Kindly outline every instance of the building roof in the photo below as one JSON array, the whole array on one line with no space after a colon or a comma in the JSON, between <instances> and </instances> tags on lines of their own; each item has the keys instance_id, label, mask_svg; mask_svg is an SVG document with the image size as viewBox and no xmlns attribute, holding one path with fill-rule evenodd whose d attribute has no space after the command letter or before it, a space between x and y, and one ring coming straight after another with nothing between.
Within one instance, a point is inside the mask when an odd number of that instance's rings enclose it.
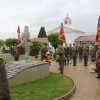
<instances>
[{"instance_id":1,"label":"building roof","mask_svg":"<svg viewBox=\"0 0 100 100\"><path fill-rule=\"evenodd\" d=\"M46 38L34 38L30 40L38 40L44 43L48 43L48 39Z\"/></svg>"},{"instance_id":2,"label":"building roof","mask_svg":"<svg viewBox=\"0 0 100 100\"><path fill-rule=\"evenodd\" d=\"M73 31L77 33L81 33L84 34L85 32L78 30L71 25L63 25L64 31L65 32L69 31L67 30ZM58 26L58 27L52 30L48 31L48 33L59 33L60 31L61 26Z\"/></svg>"},{"instance_id":3,"label":"building roof","mask_svg":"<svg viewBox=\"0 0 100 100\"><path fill-rule=\"evenodd\" d=\"M81 36L78 38L74 40L76 41L95 41L96 37L96 35L89 35L85 36Z\"/></svg>"}]
</instances>

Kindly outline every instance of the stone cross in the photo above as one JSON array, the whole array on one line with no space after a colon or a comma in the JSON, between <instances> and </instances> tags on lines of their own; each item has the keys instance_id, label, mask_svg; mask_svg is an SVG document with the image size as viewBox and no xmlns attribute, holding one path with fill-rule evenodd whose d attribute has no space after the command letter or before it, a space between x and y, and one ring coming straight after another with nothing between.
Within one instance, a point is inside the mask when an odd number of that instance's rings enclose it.
<instances>
[{"instance_id":1,"label":"stone cross","mask_svg":"<svg viewBox=\"0 0 100 100\"><path fill-rule=\"evenodd\" d=\"M28 61L29 59L30 47L30 34L28 30L28 26L25 26L24 31L24 33L22 33L22 45L24 46L25 50L25 60Z\"/></svg>"}]
</instances>

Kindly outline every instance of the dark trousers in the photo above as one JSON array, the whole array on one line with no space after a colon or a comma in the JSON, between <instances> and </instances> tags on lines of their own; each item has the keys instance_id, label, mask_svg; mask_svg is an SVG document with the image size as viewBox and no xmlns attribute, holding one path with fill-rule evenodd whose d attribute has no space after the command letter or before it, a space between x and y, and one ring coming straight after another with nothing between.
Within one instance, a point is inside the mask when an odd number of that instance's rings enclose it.
<instances>
[{"instance_id":1,"label":"dark trousers","mask_svg":"<svg viewBox=\"0 0 100 100\"><path fill-rule=\"evenodd\" d=\"M14 61L19 61L19 57L14 57Z\"/></svg>"},{"instance_id":2,"label":"dark trousers","mask_svg":"<svg viewBox=\"0 0 100 100\"><path fill-rule=\"evenodd\" d=\"M11 100L10 93L6 92L2 91L4 92L0 91L0 100Z\"/></svg>"},{"instance_id":3,"label":"dark trousers","mask_svg":"<svg viewBox=\"0 0 100 100\"><path fill-rule=\"evenodd\" d=\"M41 55L41 61L43 61L45 57L45 55Z\"/></svg>"},{"instance_id":4,"label":"dark trousers","mask_svg":"<svg viewBox=\"0 0 100 100\"><path fill-rule=\"evenodd\" d=\"M67 66L69 63L69 56L66 56L65 64L66 66L66 60L67 62Z\"/></svg>"},{"instance_id":5,"label":"dark trousers","mask_svg":"<svg viewBox=\"0 0 100 100\"><path fill-rule=\"evenodd\" d=\"M73 65L76 66L77 61L77 57L75 55L73 58Z\"/></svg>"},{"instance_id":6,"label":"dark trousers","mask_svg":"<svg viewBox=\"0 0 100 100\"><path fill-rule=\"evenodd\" d=\"M88 56L84 56L84 65L88 66L87 65L88 59Z\"/></svg>"},{"instance_id":7,"label":"dark trousers","mask_svg":"<svg viewBox=\"0 0 100 100\"><path fill-rule=\"evenodd\" d=\"M64 62L66 61L60 60L59 59L59 63L61 71L60 73L63 74L64 66Z\"/></svg>"},{"instance_id":8,"label":"dark trousers","mask_svg":"<svg viewBox=\"0 0 100 100\"><path fill-rule=\"evenodd\" d=\"M99 63L100 62L96 63L96 71L98 75L99 78L100 76L100 64Z\"/></svg>"},{"instance_id":9,"label":"dark trousers","mask_svg":"<svg viewBox=\"0 0 100 100\"><path fill-rule=\"evenodd\" d=\"M82 60L82 53L79 53L79 60Z\"/></svg>"},{"instance_id":10,"label":"dark trousers","mask_svg":"<svg viewBox=\"0 0 100 100\"><path fill-rule=\"evenodd\" d=\"M72 53L69 53L70 59L72 58Z\"/></svg>"}]
</instances>

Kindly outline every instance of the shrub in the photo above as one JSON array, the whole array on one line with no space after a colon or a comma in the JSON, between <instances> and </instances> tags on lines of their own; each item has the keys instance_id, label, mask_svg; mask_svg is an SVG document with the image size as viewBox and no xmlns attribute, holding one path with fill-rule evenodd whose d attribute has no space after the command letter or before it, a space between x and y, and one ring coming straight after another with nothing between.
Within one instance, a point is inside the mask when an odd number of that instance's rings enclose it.
<instances>
[{"instance_id":1,"label":"shrub","mask_svg":"<svg viewBox=\"0 0 100 100\"><path fill-rule=\"evenodd\" d=\"M52 46L56 49L57 47L58 42L59 43L63 44L63 41L59 40L58 35L59 37L59 33L52 33L48 35L48 40Z\"/></svg>"},{"instance_id":2,"label":"shrub","mask_svg":"<svg viewBox=\"0 0 100 100\"><path fill-rule=\"evenodd\" d=\"M36 40L32 40L30 45L30 49L36 54L38 54L40 50L43 45L44 44L40 41Z\"/></svg>"},{"instance_id":3,"label":"shrub","mask_svg":"<svg viewBox=\"0 0 100 100\"><path fill-rule=\"evenodd\" d=\"M10 39L6 39L5 44L7 46L11 46L9 47L14 46L14 44L18 44L18 39L12 38L8 38Z\"/></svg>"},{"instance_id":4,"label":"shrub","mask_svg":"<svg viewBox=\"0 0 100 100\"><path fill-rule=\"evenodd\" d=\"M0 47L3 46L4 46L4 42L1 38L0 40Z\"/></svg>"}]
</instances>

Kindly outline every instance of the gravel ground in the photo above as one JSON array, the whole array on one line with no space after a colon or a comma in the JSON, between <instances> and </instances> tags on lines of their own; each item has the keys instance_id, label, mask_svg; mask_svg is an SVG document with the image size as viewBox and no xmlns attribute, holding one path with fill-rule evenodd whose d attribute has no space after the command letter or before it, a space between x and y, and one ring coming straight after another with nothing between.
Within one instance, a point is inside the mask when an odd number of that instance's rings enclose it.
<instances>
[{"instance_id":1,"label":"gravel ground","mask_svg":"<svg viewBox=\"0 0 100 100\"><path fill-rule=\"evenodd\" d=\"M98 75L95 73L90 73L89 71L89 67L88 69L89 65L89 62L87 67L83 66L83 62L79 62L78 60L77 66L72 66L71 62L72 62L71 60L69 66L65 66L64 69L64 75L68 76L73 79L73 80L76 84L76 92L73 94L74 95L67 100L100 100L100 79L94 78ZM57 64L53 63L50 67L50 71L53 72L59 73L60 71L58 70L59 66Z\"/></svg>"}]
</instances>

